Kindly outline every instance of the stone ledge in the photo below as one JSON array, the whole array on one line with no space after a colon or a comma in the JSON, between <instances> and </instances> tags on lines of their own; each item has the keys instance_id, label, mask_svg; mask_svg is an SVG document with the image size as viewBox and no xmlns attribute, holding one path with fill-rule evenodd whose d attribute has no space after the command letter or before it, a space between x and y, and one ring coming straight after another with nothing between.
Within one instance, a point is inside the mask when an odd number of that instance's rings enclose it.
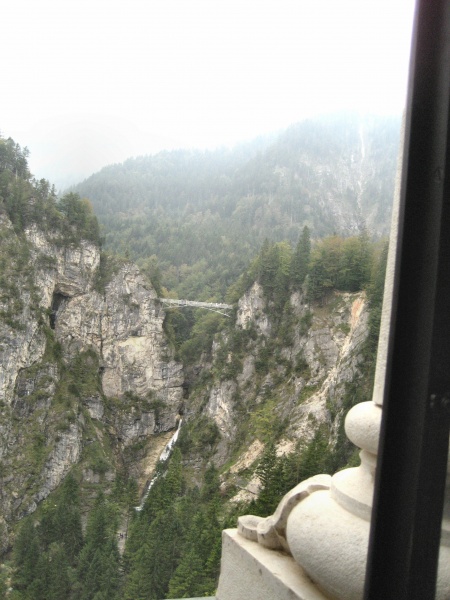
<instances>
[{"instance_id":1,"label":"stone ledge","mask_svg":"<svg viewBox=\"0 0 450 600\"><path fill-rule=\"evenodd\" d=\"M216 600L330 600L314 584L292 557L282 552L267 549L255 542L246 539L237 533L236 529L224 530L222 536L222 557L221 572Z\"/></svg>"}]
</instances>

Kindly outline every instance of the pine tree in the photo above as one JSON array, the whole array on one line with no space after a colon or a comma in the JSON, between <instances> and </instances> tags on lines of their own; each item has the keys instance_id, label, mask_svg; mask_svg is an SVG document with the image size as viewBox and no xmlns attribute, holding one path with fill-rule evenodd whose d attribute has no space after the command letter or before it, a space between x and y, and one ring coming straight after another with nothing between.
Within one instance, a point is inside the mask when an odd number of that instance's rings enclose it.
<instances>
[{"instance_id":1,"label":"pine tree","mask_svg":"<svg viewBox=\"0 0 450 600\"><path fill-rule=\"evenodd\" d=\"M309 265L311 250L311 241L309 228L305 225L302 231L302 233L298 241L295 252L292 258L291 267L291 284L294 289L300 289L304 282L309 270Z\"/></svg>"},{"instance_id":2,"label":"pine tree","mask_svg":"<svg viewBox=\"0 0 450 600\"><path fill-rule=\"evenodd\" d=\"M339 266L339 271L337 283L338 289L353 292L361 290L366 286L369 280L371 261L371 252L367 233L363 232L360 236L347 238L343 241Z\"/></svg>"},{"instance_id":3,"label":"pine tree","mask_svg":"<svg viewBox=\"0 0 450 600\"><path fill-rule=\"evenodd\" d=\"M69 575L69 563L65 549L62 545L54 543L47 554L47 582L44 600L64 600L70 598L71 587L71 583Z\"/></svg>"},{"instance_id":4,"label":"pine tree","mask_svg":"<svg viewBox=\"0 0 450 600\"><path fill-rule=\"evenodd\" d=\"M275 245L271 243L266 239L263 244L258 259L258 281L261 285L268 300L272 300L274 292L276 275L278 270L278 251Z\"/></svg>"},{"instance_id":5,"label":"pine tree","mask_svg":"<svg viewBox=\"0 0 450 600\"><path fill-rule=\"evenodd\" d=\"M343 239L337 236L332 236L322 240L316 244L311 253L309 272L309 293L311 301L318 301L323 300L330 291L336 288L339 277L341 261Z\"/></svg>"},{"instance_id":6,"label":"pine tree","mask_svg":"<svg viewBox=\"0 0 450 600\"><path fill-rule=\"evenodd\" d=\"M277 264L277 269L274 283L273 296L274 306L276 315L280 317L284 309L289 293L290 274L292 258L292 249L289 243L285 242L281 242L275 245Z\"/></svg>"},{"instance_id":7,"label":"pine tree","mask_svg":"<svg viewBox=\"0 0 450 600\"><path fill-rule=\"evenodd\" d=\"M75 565L77 555L81 550L83 544L83 540L80 509L79 486L75 479L70 474L65 478L58 495L55 499L56 504L52 503L47 505L44 509L39 528L39 533L41 541L45 550L48 550L52 543L58 543L62 544L70 564Z\"/></svg>"},{"instance_id":8,"label":"pine tree","mask_svg":"<svg viewBox=\"0 0 450 600\"><path fill-rule=\"evenodd\" d=\"M0 600L6 600L7 587L6 578L6 574L0 572Z\"/></svg>"},{"instance_id":9,"label":"pine tree","mask_svg":"<svg viewBox=\"0 0 450 600\"><path fill-rule=\"evenodd\" d=\"M203 591L204 587L204 576L203 572L204 566L200 557L194 548L191 548L185 552L182 559L170 581L167 598L184 598L204 595Z\"/></svg>"},{"instance_id":10,"label":"pine tree","mask_svg":"<svg viewBox=\"0 0 450 600\"><path fill-rule=\"evenodd\" d=\"M34 524L31 519L26 519L21 526L15 542L14 551L14 559L16 570L13 580L13 587L22 590L26 590L36 578L38 574L38 562L41 554L39 545L37 532Z\"/></svg>"},{"instance_id":11,"label":"pine tree","mask_svg":"<svg viewBox=\"0 0 450 600\"><path fill-rule=\"evenodd\" d=\"M184 534L185 538L181 558L169 584L169 593L168 597L172 598L209 596L215 592L220 566L221 534L222 527L218 517L220 504L219 495L219 478L216 466L212 465L205 471L204 484L201 491L200 502L195 513L190 520Z\"/></svg>"},{"instance_id":12,"label":"pine tree","mask_svg":"<svg viewBox=\"0 0 450 600\"><path fill-rule=\"evenodd\" d=\"M113 600L118 597L120 582L120 555L118 550L116 533L117 529L117 519L114 512L102 494L99 494L94 507L90 515L86 532L85 544L79 556L79 562L77 570L78 579L81 583L80 600L92 600L98 592L107 593L109 598Z\"/></svg>"},{"instance_id":13,"label":"pine tree","mask_svg":"<svg viewBox=\"0 0 450 600\"><path fill-rule=\"evenodd\" d=\"M301 453L299 478L300 482L320 473L330 473L332 470L332 454L329 441L330 437L330 433L326 425L321 425L316 431L313 438L306 448Z\"/></svg>"},{"instance_id":14,"label":"pine tree","mask_svg":"<svg viewBox=\"0 0 450 600\"><path fill-rule=\"evenodd\" d=\"M171 503L182 494L183 487L182 463L181 461L182 457L179 448L174 448L166 474L164 478L163 495L163 504Z\"/></svg>"},{"instance_id":15,"label":"pine tree","mask_svg":"<svg viewBox=\"0 0 450 600\"><path fill-rule=\"evenodd\" d=\"M28 586L24 595L26 599L39 600L46 600L47 596L47 591L49 584L49 573L50 569L49 566L48 553L42 553L37 558L37 564L35 576Z\"/></svg>"},{"instance_id":16,"label":"pine tree","mask_svg":"<svg viewBox=\"0 0 450 600\"><path fill-rule=\"evenodd\" d=\"M262 516L267 516L273 513L283 494L284 490L283 485L281 464L276 454L275 444L269 444L264 453L257 468L256 472L260 479L261 483L261 489L259 495L258 500L251 505L251 510L254 514L258 514Z\"/></svg>"},{"instance_id":17,"label":"pine tree","mask_svg":"<svg viewBox=\"0 0 450 600\"><path fill-rule=\"evenodd\" d=\"M144 544L137 552L133 558L131 571L128 578L125 590L125 600L156 599L165 598L168 590L170 580L177 566L180 557L182 529L173 506L169 505L164 511L160 511L148 529Z\"/></svg>"}]
</instances>

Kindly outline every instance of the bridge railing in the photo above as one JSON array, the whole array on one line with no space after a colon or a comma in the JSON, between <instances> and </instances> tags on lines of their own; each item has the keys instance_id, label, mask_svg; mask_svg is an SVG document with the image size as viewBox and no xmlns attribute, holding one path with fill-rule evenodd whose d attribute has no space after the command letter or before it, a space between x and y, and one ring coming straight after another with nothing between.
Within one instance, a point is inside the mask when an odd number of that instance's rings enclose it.
<instances>
[{"instance_id":1,"label":"bridge railing","mask_svg":"<svg viewBox=\"0 0 450 600\"><path fill-rule=\"evenodd\" d=\"M217 309L231 310L233 307L232 305L221 303L209 303L196 301L186 300L182 300L166 298L159 298L159 301L164 304L183 307L186 306L204 308L212 310Z\"/></svg>"},{"instance_id":2,"label":"bridge railing","mask_svg":"<svg viewBox=\"0 0 450 600\"><path fill-rule=\"evenodd\" d=\"M158 298L159 301L167 306L178 306L182 308L186 306L192 306L195 308L206 308L206 310L211 310L227 317L231 316L226 312L230 310L234 307L230 304L224 304L220 302L197 302L194 300L176 300L173 298Z\"/></svg>"}]
</instances>

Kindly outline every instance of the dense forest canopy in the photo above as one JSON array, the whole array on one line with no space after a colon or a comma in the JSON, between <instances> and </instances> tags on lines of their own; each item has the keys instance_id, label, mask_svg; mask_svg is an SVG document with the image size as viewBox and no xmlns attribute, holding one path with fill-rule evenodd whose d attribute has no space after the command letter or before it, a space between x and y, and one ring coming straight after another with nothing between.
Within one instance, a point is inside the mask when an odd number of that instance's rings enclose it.
<instances>
[{"instance_id":1,"label":"dense forest canopy","mask_svg":"<svg viewBox=\"0 0 450 600\"><path fill-rule=\"evenodd\" d=\"M235 148L210 151L181 150L130 159L121 164L106 167L73 189L91 200L104 231L105 246L132 258L155 281L179 297L207 301L223 300L227 289L249 264L267 238L275 242L286 240L295 245L304 226L308 225L313 241L328 235L352 236L366 230L370 238L388 235L400 126L398 118L363 118L348 114L297 123L278 135Z\"/></svg>"}]
</instances>

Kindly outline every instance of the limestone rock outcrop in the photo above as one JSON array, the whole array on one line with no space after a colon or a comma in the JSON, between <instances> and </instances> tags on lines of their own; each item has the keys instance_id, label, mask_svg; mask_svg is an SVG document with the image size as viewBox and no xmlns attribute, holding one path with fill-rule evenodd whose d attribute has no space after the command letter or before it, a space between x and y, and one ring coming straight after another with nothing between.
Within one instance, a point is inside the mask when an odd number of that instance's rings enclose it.
<instances>
[{"instance_id":1,"label":"limestone rock outcrop","mask_svg":"<svg viewBox=\"0 0 450 600\"><path fill-rule=\"evenodd\" d=\"M23 238L15 234L7 218L3 217L0 229L28 260L28 268L19 270L13 288L14 296L1 296L0 341L0 456L2 461L0 492L0 513L4 529L8 530L14 521L29 513L58 486L69 470L80 463L85 473L91 473L96 480L104 476L113 480L116 466L123 463L123 451L138 443L142 446L152 435L176 428L182 401L183 367L175 361L163 329L164 313L153 289L143 278L135 266L125 262L112 276L103 290L98 284L101 250L94 242L65 243L54 233L44 232L34 224L25 231ZM143 461L142 451L136 459L128 452L126 460Z\"/></svg>"},{"instance_id":2,"label":"limestone rock outcrop","mask_svg":"<svg viewBox=\"0 0 450 600\"><path fill-rule=\"evenodd\" d=\"M255 382L258 378L257 370L259 357L273 328L273 317L263 298L261 286L255 283L239 302L236 324L236 329L246 331L253 325L259 333L255 342L244 355L234 379L220 380L209 389L206 412L216 423L223 437L231 439L235 431L235 409L236 395L244 399L256 394L256 404L262 404L265 397L277 386L279 390L276 412L281 419L289 416L288 437L307 439L314 434L311 422L319 423L327 420L330 404L339 412L346 385L351 383L359 371L362 360L361 350L368 333L368 315L367 302L364 293L335 293L332 299L333 308L324 307L318 310L306 304L299 294L292 294L290 301L295 320L292 329L292 345L280 348L279 382L274 382L273 372L267 374L257 390ZM289 364L294 366L295 371L288 376L284 375ZM221 360L218 350L219 345L216 341L214 359ZM226 362L231 363L233 358L232 353L227 353Z\"/></svg>"},{"instance_id":3,"label":"limestone rock outcrop","mask_svg":"<svg viewBox=\"0 0 450 600\"><path fill-rule=\"evenodd\" d=\"M246 329L252 324L256 327L259 333L266 336L270 333L271 327L271 322L265 310L265 300L262 286L257 282L255 282L248 292L240 299L238 309L236 322L237 326Z\"/></svg>"},{"instance_id":4,"label":"limestone rock outcrop","mask_svg":"<svg viewBox=\"0 0 450 600\"><path fill-rule=\"evenodd\" d=\"M289 305L281 318L265 297L261 285L255 282L239 300L236 318L233 328L217 335L213 344L210 363L205 362L200 366L207 377L204 384L193 393L190 399L187 423L201 418L205 428L205 446L217 465L230 465L221 478L223 489L233 489L232 502L249 502L258 495L260 483L255 470L268 440L276 440L276 454L280 456L294 452L297 445L304 448L313 441L318 429L327 430L331 446L336 443L345 413L355 401L353 397L364 366L364 346L368 332L368 303L364 292L347 293L334 291L321 305L310 305L305 294L300 291L292 293L288 299ZM255 442L259 449L250 462L240 460ZM212 444L206 426L216 428L217 434ZM230 456L236 457L230 464Z\"/></svg>"}]
</instances>

